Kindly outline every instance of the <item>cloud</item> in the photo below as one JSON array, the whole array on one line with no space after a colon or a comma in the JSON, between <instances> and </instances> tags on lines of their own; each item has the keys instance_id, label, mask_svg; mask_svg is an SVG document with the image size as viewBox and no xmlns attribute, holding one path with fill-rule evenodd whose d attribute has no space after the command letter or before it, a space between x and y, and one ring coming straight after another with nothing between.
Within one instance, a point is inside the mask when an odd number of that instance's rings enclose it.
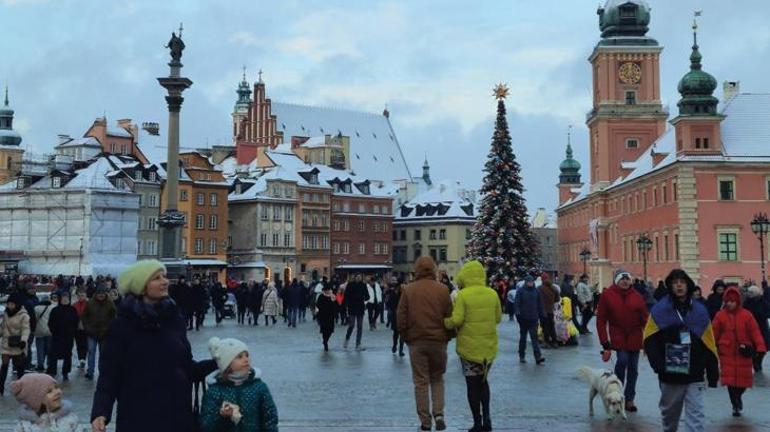
<instances>
[{"instance_id":1,"label":"cloud","mask_svg":"<svg viewBox=\"0 0 770 432\"><path fill-rule=\"evenodd\" d=\"M228 42L240 45L246 47L255 47L260 45L260 40L254 32L242 31L232 33L227 40Z\"/></svg>"}]
</instances>

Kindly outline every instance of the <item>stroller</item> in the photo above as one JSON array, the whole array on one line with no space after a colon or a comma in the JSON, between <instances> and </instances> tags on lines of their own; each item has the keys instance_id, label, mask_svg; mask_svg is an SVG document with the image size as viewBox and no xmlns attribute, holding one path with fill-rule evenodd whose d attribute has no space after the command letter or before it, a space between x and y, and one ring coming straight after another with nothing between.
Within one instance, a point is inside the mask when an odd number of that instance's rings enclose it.
<instances>
[{"instance_id":1,"label":"stroller","mask_svg":"<svg viewBox=\"0 0 770 432\"><path fill-rule=\"evenodd\" d=\"M222 317L230 319L236 319L236 299L235 294L231 293L227 293L227 298L224 305Z\"/></svg>"}]
</instances>

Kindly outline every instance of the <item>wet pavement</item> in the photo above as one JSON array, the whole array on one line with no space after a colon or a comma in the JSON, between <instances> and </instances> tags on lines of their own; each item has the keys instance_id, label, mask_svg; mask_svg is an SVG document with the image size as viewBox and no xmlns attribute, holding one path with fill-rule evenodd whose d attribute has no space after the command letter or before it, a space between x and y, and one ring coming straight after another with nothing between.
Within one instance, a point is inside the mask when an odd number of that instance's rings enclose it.
<instances>
[{"instance_id":1,"label":"wet pavement","mask_svg":"<svg viewBox=\"0 0 770 432\"><path fill-rule=\"evenodd\" d=\"M323 352L317 327L311 322L297 324L298 328L287 328L282 322L271 328L240 326L230 319L217 328L209 320L201 332L190 332L189 337L196 359L208 359L207 341L211 336L240 338L250 346L253 364L259 368L275 399L279 412L281 430L302 432L321 431L412 431L418 428L408 356L402 357L391 354L391 332L382 325L376 331L365 330L363 341L366 351L343 350L344 328L339 326L330 340L331 352ZM657 404L659 396L658 383L645 358L641 359L636 401L640 413L629 415L629 421L606 422L600 400L595 401L597 416L594 420L587 415L588 386L578 379L576 371L580 366L603 367L599 355L599 346L595 336L580 336L580 346L544 351L547 360L544 366L536 366L529 355L528 364L519 364L517 355L518 325L505 319L500 325L500 354L490 374L493 427L500 431L658 431L660 427ZM733 420L726 388L710 389L705 396L709 431L770 431L770 376L761 375L756 378L755 387L744 395L745 417ZM446 419L449 431L466 430L471 424L465 391L465 384L453 343L450 343L446 387ZM83 422L87 422L95 383L84 380L82 370L72 373L70 382L64 383L65 397L73 401L75 409ZM0 398L0 431L11 430L18 404L7 394Z\"/></svg>"}]
</instances>

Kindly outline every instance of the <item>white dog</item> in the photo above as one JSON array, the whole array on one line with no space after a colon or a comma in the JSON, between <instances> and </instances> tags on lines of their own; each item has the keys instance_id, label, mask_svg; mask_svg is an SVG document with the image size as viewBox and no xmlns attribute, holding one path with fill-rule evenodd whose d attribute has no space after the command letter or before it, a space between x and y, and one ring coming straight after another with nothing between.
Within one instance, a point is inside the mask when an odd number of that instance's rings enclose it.
<instances>
[{"instance_id":1,"label":"white dog","mask_svg":"<svg viewBox=\"0 0 770 432\"><path fill-rule=\"evenodd\" d=\"M579 371L581 377L590 384L589 401L589 415L594 416L593 403L594 399L598 394L603 401L608 420L614 420L619 414L625 421L627 418L625 408L624 385L614 373L608 370L588 368L584 366Z\"/></svg>"}]
</instances>

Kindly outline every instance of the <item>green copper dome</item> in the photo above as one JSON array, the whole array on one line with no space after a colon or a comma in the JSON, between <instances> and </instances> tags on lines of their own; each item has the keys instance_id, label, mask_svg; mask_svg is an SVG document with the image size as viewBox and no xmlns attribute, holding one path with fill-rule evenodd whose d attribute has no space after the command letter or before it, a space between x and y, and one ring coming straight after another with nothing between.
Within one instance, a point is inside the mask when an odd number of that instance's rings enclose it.
<instances>
[{"instance_id":1,"label":"green copper dome","mask_svg":"<svg viewBox=\"0 0 770 432\"><path fill-rule=\"evenodd\" d=\"M561 172L559 178L561 183L565 184L580 183L580 175L579 171L581 168L581 164L573 158L573 152L570 144L568 141L566 152L566 157L559 166L560 172Z\"/></svg>"},{"instance_id":2,"label":"green copper dome","mask_svg":"<svg viewBox=\"0 0 770 432\"><path fill-rule=\"evenodd\" d=\"M690 71L683 76L678 85L678 90L682 97L678 104L680 110L680 114L716 114L716 108L718 103L718 99L712 95L717 87L717 81L712 75L702 70L702 56L699 51L699 47L697 43L697 35L694 33L694 44L692 48ZM694 30L698 28L694 25Z\"/></svg>"},{"instance_id":3,"label":"green copper dome","mask_svg":"<svg viewBox=\"0 0 770 432\"><path fill-rule=\"evenodd\" d=\"M8 89L6 86L4 104L2 108L0 108L0 146L18 146L22 143L22 138L19 133L13 130L13 124L14 110L9 106Z\"/></svg>"},{"instance_id":4,"label":"green copper dome","mask_svg":"<svg viewBox=\"0 0 770 432\"><path fill-rule=\"evenodd\" d=\"M603 8L600 8L597 12L600 17L600 26L602 38L617 36L644 36L647 32L651 17L650 12L651 9L645 0L608 0Z\"/></svg>"}]
</instances>

